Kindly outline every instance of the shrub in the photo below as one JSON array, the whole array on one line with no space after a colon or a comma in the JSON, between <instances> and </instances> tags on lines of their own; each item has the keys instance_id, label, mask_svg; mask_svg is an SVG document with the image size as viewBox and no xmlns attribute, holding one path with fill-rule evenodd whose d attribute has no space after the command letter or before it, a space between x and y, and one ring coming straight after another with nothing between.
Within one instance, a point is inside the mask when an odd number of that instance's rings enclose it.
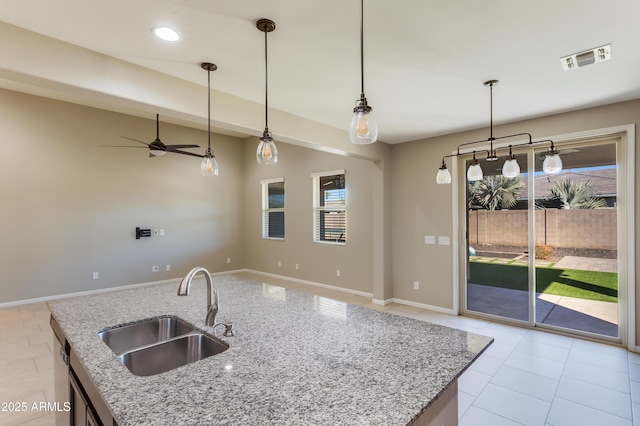
<instances>
[{"instance_id":1,"label":"shrub","mask_svg":"<svg viewBox=\"0 0 640 426\"><path fill-rule=\"evenodd\" d=\"M549 245L536 245L535 250L535 255L536 259L547 260L550 258L553 250L553 247Z\"/></svg>"}]
</instances>

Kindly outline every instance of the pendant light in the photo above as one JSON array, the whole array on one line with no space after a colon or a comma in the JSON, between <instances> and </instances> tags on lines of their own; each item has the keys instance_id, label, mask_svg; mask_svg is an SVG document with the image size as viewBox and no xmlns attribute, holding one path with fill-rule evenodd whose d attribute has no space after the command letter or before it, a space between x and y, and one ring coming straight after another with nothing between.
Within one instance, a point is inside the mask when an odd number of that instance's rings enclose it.
<instances>
[{"instance_id":1,"label":"pendant light","mask_svg":"<svg viewBox=\"0 0 640 426\"><path fill-rule=\"evenodd\" d=\"M443 157L443 159L442 164L437 174L436 179L437 184L450 184L451 182L451 177L450 173L447 168L446 164Z\"/></svg>"},{"instance_id":2,"label":"pendant light","mask_svg":"<svg viewBox=\"0 0 640 426\"><path fill-rule=\"evenodd\" d=\"M371 115L372 108L367 104L367 100L364 91L364 52L363 29L364 0L361 0L360 33L360 51L361 73L361 93L360 98L357 102L356 106L353 110L354 115L351 121L349 132L350 141L354 144L369 144L374 143L377 139L377 125Z\"/></svg>"},{"instance_id":3,"label":"pendant light","mask_svg":"<svg viewBox=\"0 0 640 426\"><path fill-rule=\"evenodd\" d=\"M441 166L440 166L436 176L436 180L437 184L451 184L451 176L447 168L445 158L452 157L457 157L466 153L461 153L462 147L489 142L489 150L480 150L477 152L487 152L486 161L495 161L498 159L497 150L507 149L504 147L494 148L494 141L501 139L505 139L524 136L528 137L528 142L508 146L509 153L502 168L502 176L509 178L514 178L519 176L521 170L516 158L512 151L512 146L519 146L550 142L552 147L547 151L543 166L543 171L548 174L561 172L562 166L562 162L557 150L554 147L552 140L548 140L533 141L530 133L521 133L498 137L494 137L493 132L493 86L500 82L497 80L490 80L482 83L490 88L490 137L484 140L465 143L458 145L457 152L443 157ZM476 157L476 149L473 152L473 158L467 172L467 180L471 182L477 181L483 179L483 172Z\"/></svg>"},{"instance_id":4,"label":"pendant light","mask_svg":"<svg viewBox=\"0 0 640 426\"><path fill-rule=\"evenodd\" d=\"M217 66L212 63L205 62L201 64L201 68L207 71L208 81L208 145L201 164L201 174L204 176L216 176L220 173L216 159L211 150L211 100L210 75L211 71L217 70Z\"/></svg>"},{"instance_id":5,"label":"pendant light","mask_svg":"<svg viewBox=\"0 0 640 426\"><path fill-rule=\"evenodd\" d=\"M505 162L502 169L502 176L509 178L513 178L517 177L520 173L520 168L515 157L512 152L512 148L509 144L509 153Z\"/></svg>"},{"instance_id":6,"label":"pendant light","mask_svg":"<svg viewBox=\"0 0 640 426\"><path fill-rule=\"evenodd\" d=\"M269 132L268 125L268 66L267 57L267 34L275 30L276 27L274 21L267 19L259 19L256 23L257 30L264 32L265 48L265 129L259 143L256 153L256 157L258 164L263 164L267 165L276 164L278 160L278 152L271 133Z\"/></svg>"},{"instance_id":7,"label":"pendant light","mask_svg":"<svg viewBox=\"0 0 640 426\"><path fill-rule=\"evenodd\" d=\"M563 165L558 151L554 147L553 142L551 142L551 146L547 152L544 159L543 164L543 169L544 173L550 174L554 174L559 173L562 169Z\"/></svg>"},{"instance_id":8,"label":"pendant light","mask_svg":"<svg viewBox=\"0 0 640 426\"><path fill-rule=\"evenodd\" d=\"M483 172L475 155L475 150L473 153L473 158L471 163L467 171L467 180L471 182L477 181L483 179Z\"/></svg>"}]
</instances>

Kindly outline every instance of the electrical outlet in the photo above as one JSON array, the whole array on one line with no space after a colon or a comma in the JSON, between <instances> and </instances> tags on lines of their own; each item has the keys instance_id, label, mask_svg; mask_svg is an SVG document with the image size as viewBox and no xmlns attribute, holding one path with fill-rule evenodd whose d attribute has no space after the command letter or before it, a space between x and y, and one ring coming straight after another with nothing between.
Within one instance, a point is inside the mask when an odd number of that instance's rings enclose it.
<instances>
[{"instance_id":1,"label":"electrical outlet","mask_svg":"<svg viewBox=\"0 0 640 426\"><path fill-rule=\"evenodd\" d=\"M338 268L336 271L336 276L339 277L341 276L341 272Z\"/></svg>"},{"instance_id":2,"label":"electrical outlet","mask_svg":"<svg viewBox=\"0 0 640 426\"><path fill-rule=\"evenodd\" d=\"M171 269L171 268L170 264L167 264L165 268L166 271L170 271Z\"/></svg>"},{"instance_id":3,"label":"electrical outlet","mask_svg":"<svg viewBox=\"0 0 640 426\"><path fill-rule=\"evenodd\" d=\"M229 264L231 263L231 258L229 258L231 257L227 258L226 263Z\"/></svg>"},{"instance_id":4,"label":"electrical outlet","mask_svg":"<svg viewBox=\"0 0 640 426\"><path fill-rule=\"evenodd\" d=\"M97 272L93 272L93 279L95 280L99 279L99 273Z\"/></svg>"},{"instance_id":5,"label":"electrical outlet","mask_svg":"<svg viewBox=\"0 0 640 426\"><path fill-rule=\"evenodd\" d=\"M413 286L414 290L419 290L419 283L418 281L414 281Z\"/></svg>"},{"instance_id":6,"label":"electrical outlet","mask_svg":"<svg viewBox=\"0 0 640 426\"><path fill-rule=\"evenodd\" d=\"M295 265L295 269L298 270L299 270L299 264L296 263Z\"/></svg>"},{"instance_id":7,"label":"electrical outlet","mask_svg":"<svg viewBox=\"0 0 640 426\"><path fill-rule=\"evenodd\" d=\"M277 266L280 267L282 266L282 264L280 260L277 262Z\"/></svg>"},{"instance_id":8,"label":"electrical outlet","mask_svg":"<svg viewBox=\"0 0 640 426\"><path fill-rule=\"evenodd\" d=\"M157 265L153 265L155 266L152 266L151 270L153 271L151 272L157 272L159 271L159 267Z\"/></svg>"},{"instance_id":9,"label":"electrical outlet","mask_svg":"<svg viewBox=\"0 0 640 426\"><path fill-rule=\"evenodd\" d=\"M164 229L160 229L160 236L164 236L165 235L165 231Z\"/></svg>"}]
</instances>

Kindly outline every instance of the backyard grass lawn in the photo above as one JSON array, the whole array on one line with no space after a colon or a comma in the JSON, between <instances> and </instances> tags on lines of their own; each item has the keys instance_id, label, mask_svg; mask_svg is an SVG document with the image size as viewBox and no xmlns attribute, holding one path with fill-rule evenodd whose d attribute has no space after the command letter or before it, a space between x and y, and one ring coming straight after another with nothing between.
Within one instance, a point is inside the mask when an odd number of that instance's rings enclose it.
<instances>
[{"instance_id":1,"label":"backyard grass lawn","mask_svg":"<svg viewBox=\"0 0 640 426\"><path fill-rule=\"evenodd\" d=\"M618 293L617 289L618 273L590 271L536 267L536 292L541 293L617 303ZM476 284L526 291L528 289L527 278L528 268L524 266L474 262L470 262L469 282Z\"/></svg>"}]
</instances>

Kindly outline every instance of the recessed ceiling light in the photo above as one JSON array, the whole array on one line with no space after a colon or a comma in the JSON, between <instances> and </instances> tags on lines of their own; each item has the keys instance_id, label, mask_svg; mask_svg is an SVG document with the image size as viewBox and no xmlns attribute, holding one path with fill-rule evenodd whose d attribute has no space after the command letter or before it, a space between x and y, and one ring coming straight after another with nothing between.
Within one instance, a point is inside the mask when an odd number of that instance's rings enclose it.
<instances>
[{"instance_id":1,"label":"recessed ceiling light","mask_svg":"<svg viewBox=\"0 0 640 426\"><path fill-rule=\"evenodd\" d=\"M166 41L177 41L180 37L178 33L174 30L170 28L166 27L153 27L152 32L159 38Z\"/></svg>"},{"instance_id":2,"label":"recessed ceiling light","mask_svg":"<svg viewBox=\"0 0 640 426\"><path fill-rule=\"evenodd\" d=\"M565 71L582 67L611 59L611 45L607 44L596 48L570 55L561 58L561 65Z\"/></svg>"}]
</instances>

